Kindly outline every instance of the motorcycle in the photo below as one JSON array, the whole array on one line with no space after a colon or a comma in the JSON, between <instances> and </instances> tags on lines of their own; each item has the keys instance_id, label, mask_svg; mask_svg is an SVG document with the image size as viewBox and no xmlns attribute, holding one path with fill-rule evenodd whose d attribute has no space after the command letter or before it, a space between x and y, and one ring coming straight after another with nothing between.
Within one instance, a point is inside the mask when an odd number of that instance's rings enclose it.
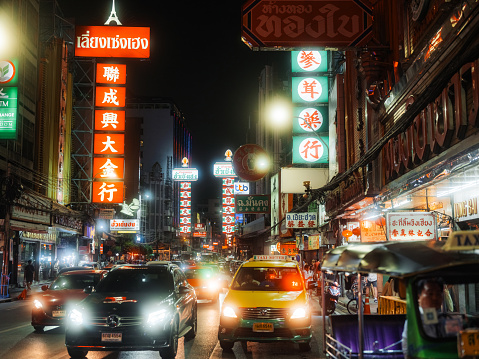
<instances>
[{"instance_id":1,"label":"motorcycle","mask_svg":"<svg viewBox=\"0 0 479 359\"><path fill-rule=\"evenodd\" d=\"M325 298L325 304L326 314L329 315L333 314L336 308L337 303L340 295L340 286L338 282L336 281L327 281L325 284L324 292ZM321 301L322 298L320 298L320 305L322 304Z\"/></svg>"}]
</instances>

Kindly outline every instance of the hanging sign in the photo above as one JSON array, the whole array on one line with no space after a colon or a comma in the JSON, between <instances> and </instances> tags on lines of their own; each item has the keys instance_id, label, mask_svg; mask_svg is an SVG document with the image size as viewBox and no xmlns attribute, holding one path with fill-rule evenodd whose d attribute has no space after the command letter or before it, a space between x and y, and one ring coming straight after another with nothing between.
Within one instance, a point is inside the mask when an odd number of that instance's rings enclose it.
<instances>
[{"instance_id":1,"label":"hanging sign","mask_svg":"<svg viewBox=\"0 0 479 359\"><path fill-rule=\"evenodd\" d=\"M329 137L325 136L319 136L319 138L315 136L306 137L304 136L293 136L293 164L297 164L301 163L305 164L322 163L329 163L329 156L327 143L329 143Z\"/></svg>"},{"instance_id":2,"label":"hanging sign","mask_svg":"<svg viewBox=\"0 0 479 359\"><path fill-rule=\"evenodd\" d=\"M324 106L306 107L295 107L293 110L293 134L306 134L314 132L329 132L328 107L323 105Z\"/></svg>"},{"instance_id":3,"label":"hanging sign","mask_svg":"<svg viewBox=\"0 0 479 359\"><path fill-rule=\"evenodd\" d=\"M312 229L317 228L318 224L317 223L317 213L313 212L308 212L304 213L286 213L286 228L293 228Z\"/></svg>"},{"instance_id":4,"label":"hanging sign","mask_svg":"<svg viewBox=\"0 0 479 359\"><path fill-rule=\"evenodd\" d=\"M303 50L301 51L291 51L291 58L292 72L327 72L328 69L327 58L328 51L321 51Z\"/></svg>"},{"instance_id":5,"label":"hanging sign","mask_svg":"<svg viewBox=\"0 0 479 359\"><path fill-rule=\"evenodd\" d=\"M125 110L95 110L95 131L121 132L125 130Z\"/></svg>"},{"instance_id":6,"label":"hanging sign","mask_svg":"<svg viewBox=\"0 0 479 359\"><path fill-rule=\"evenodd\" d=\"M321 77L317 76L312 77L292 77L292 99L293 103L327 103L329 90L328 89L328 77L324 76Z\"/></svg>"},{"instance_id":7,"label":"hanging sign","mask_svg":"<svg viewBox=\"0 0 479 359\"><path fill-rule=\"evenodd\" d=\"M126 64L111 64L97 63L96 70L96 83L103 84L118 84L116 85L126 84Z\"/></svg>"},{"instance_id":8,"label":"hanging sign","mask_svg":"<svg viewBox=\"0 0 479 359\"><path fill-rule=\"evenodd\" d=\"M394 213L387 213L387 223L388 239L391 240L432 240L437 238L436 231L436 226L435 215L430 212L398 212Z\"/></svg>"}]
</instances>

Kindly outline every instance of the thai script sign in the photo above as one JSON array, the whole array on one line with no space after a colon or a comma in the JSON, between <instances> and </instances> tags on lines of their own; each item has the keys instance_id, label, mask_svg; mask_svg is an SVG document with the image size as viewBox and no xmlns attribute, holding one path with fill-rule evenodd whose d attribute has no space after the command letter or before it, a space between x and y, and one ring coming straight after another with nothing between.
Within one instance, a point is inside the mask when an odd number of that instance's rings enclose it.
<instances>
[{"instance_id":1,"label":"thai script sign","mask_svg":"<svg viewBox=\"0 0 479 359\"><path fill-rule=\"evenodd\" d=\"M473 194L469 191L462 191L458 190L458 191L454 193L454 213L456 221L464 221L479 218L478 207L478 196Z\"/></svg>"},{"instance_id":2,"label":"thai script sign","mask_svg":"<svg viewBox=\"0 0 479 359\"><path fill-rule=\"evenodd\" d=\"M110 220L110 231L127 230L135 231L139 231L139 220L137 219L112 219L114 220Z\"/></svg>"},{"instance_id":3,"label":"thai script sign","mask_svg":"<svg viewBox=\"0 0 479 359\"><path fill-rule=\"evenodd\" d=\"M216 162L214 165L214 176L223 178L226 177L236 177L236 175L231 162Z\"/></svg>"},{"instance_id":4,"label":"thai script sign","mask_svg":"<svg viewBox=\"0 0 479 359\"><path fill-rule=\"evenodd\" d=\"M128 58L150 58L150 28L146 27L103 26L76 26L75 31L75 57L105 57Z\"/></svg>"},{"instance_id":5,"label":"thai script sign","mask_svg":"<svg viewBox=\"0 0 479 359\"><path fill-rule=\"evenodd\" d=\"M172 172L172 177L174 181L180 181L178 182L185 181L197 181L198 179L198 170L194 168L174 168Z\"/></svg>"},{"instance_id":6,"label":"thai script sign","mask_svg":"<svg viewBox=\"0 0 479 359\"><path fill-rule=\"evenodd\" d=\"M318 227L317 221L318 217L316 212L307 212L303 213L286 213L286 228L292 228L313 229Z\"/></svg>"},{"instance_id":7,"label":"thai script sign","mask_svg":"<svg viewBox=\"0 0 479 359\"><path fill-rule=\"evenodd\" d=\"M0 87L0 139L16 139L17 106L18 88L16 87Z\"/></svg>"},{"instance_id":8,"label":"thai script sign","mask_svg":"<svg viewBox=\"0 0 479 359\"><path fill-rule=\"evenodd\" d=\"M38 223L50 225L50 214L52 206L50 201L41 197L27 194L28 193L22 193L21 198L17 199L13 205L12 210L11 218L13 219L26 221L34 223Z\"/></svg>"},{"instance_id":9,"label":"thai script sign","mask_svg":"<svg viewBox=\"0 0 479 359\"><path fill-rule=\"evenodd\" d=\"M73 218L67 215L53 215L53 224L61 225L61 226L73 229L77 231L81 231L83 223L81 219Z\"/></svg>"},{"instance_id":10,"label":"thai script sign","mask_svg":"<svg viewBox=\"0 0 479 359\"><path fill-rule=\"evenodd\" d=\"M285 49L304 48L308 46L338 48L343 49L362 46L366 44L372 36L372 8L368 0L347 0L343 1L327 0L279 0L275 1L263 0L249 0L242 6L242 39L251 48L281 48Z\"/></svg>"},{"instance_id":11,"label":"thai script sign","mask_svg":"<svg viewBox=\"0 0 479 359\"><path fill-rule=\"evenodd\" d=\"M24 231L20 231L19 235L23 238L30 239L36 239L41 241L44 242L56 243L57 237L57 233L40 233Z\"/></svg>"},{"instance_id":12,"label":"thai script sign","mask_svg":"<svg viewBox=\"0 0 479 359\"><path fill-rule=\"evenodd\" d=\"M388 240L432 240L436 238L436 227L435 214L428 212L396 212L396 213L387 213L387 224Z\"/></svg>"},{"instance_id":13,"label":"thai script sign","mask_svg":"<svg viewBox=\"0 0 479 359\"><path fill-rule=\"evenodd\" d=\"M235 195L235 213L270 213L270 195L260 194L262 195Z\"/></svg>"}]
</instances>

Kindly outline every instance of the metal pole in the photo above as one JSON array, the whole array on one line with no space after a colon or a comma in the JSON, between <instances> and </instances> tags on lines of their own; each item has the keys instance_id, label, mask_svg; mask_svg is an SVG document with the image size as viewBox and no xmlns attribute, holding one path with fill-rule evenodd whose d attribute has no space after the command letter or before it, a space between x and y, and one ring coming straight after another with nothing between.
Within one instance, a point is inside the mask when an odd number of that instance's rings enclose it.
<instances>
[{"instance_id":1,"label":"metal pole","mask_svg":"<svg viewBox=\"0 0 479 359\"><path fill-rule=\"evenodd\" d=\"M323 352L326 352L327 348L326 343L326 330L325 301L325 290L324 292L325 284L325 272L321 272L321 287L320 291L321 295L321 302L323 321L323 342L324 348Z\"/></svg>"},{"instance_id":2,"label":"metal pole","mask_svg":"<svg viewBox=\"0 0 479 359\"><path fill-rule=\"evenodd\" d=\"M359 290L358 295L358 329L359 351L359 359L363 359L364 342L363 338L364 328L364 324L363 317L364 313L363 300L363 296L362 294L363 290L362 277L360 273L358 273L358 286Z\"/></svg>"}]
</instances>

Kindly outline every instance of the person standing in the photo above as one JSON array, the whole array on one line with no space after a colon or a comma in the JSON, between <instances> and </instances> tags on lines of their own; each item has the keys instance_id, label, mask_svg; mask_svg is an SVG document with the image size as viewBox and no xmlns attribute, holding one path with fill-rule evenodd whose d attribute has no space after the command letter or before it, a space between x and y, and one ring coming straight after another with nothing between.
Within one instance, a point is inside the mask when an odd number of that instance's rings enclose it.
<instances>
[{"instance_id":1,"label":"person standing","mask_svg":"<svg viewBox=\"0 0 479 359\"><path fill-rule=\"evenodd\" d=\"M32 260L30 259L25 267L25 278L28 291L29 290L31 290L31 285L33 282L35 270L34 266L32 264Z\"/></svg>"},{"instance_id":2,"label":"person standing","mask_svg":"<svg viewBox=\"0 0 479 359\"><path fill-rule=\"evenodd\" d=\"M367 296L371 295L370 294L370 289L372 285L373 288L373 290L374 302L378 303L377 302L377 297L378 293L377 284L377 274L375 273L369 273L367 279Z\"/></svg>"}]
</instances>

